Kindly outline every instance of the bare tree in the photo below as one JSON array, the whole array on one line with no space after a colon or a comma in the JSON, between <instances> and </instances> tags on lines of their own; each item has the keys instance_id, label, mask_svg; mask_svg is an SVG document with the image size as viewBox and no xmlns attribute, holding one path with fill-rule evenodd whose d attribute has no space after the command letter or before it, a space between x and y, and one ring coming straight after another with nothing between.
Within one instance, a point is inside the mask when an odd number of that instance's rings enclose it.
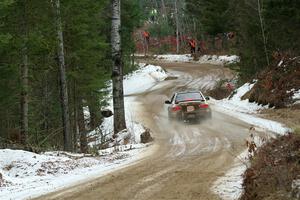
<instances>
[{"instance_id":1,"label":"bare tree","mask_svg":"<svg viewBox=\"0 0 300 200\"><path fill-rule=\"evenodd\" d=\"M165 4L164 0L161 0L161 10L163 17L163 19L167 19L167 13Z\"/></svg>"},{"instance_id":2,"label":"bare tree","mask_svg":"<svg viewBox=\"0 0 300 200\"><path fill-rule=\"evenodd\" d=\"M22 63L20 67L21 87L21 91L20 106L21 110L20 127L20 134L21 144L25 145L27 144L28 132L28 91L29 87L28 82L28 53L27 42L28 38L27 25L27 20L26 5L27 1L25 0L23 2L23 12L22 23L21 27L23 36L23 45L21 50L22 56Z\"/></svg>"},{"instance_id":3,"label":"bare tree","mask_svg":"<svg viewBox=\"0 0 300 200\"><path fill-rule=\"evenodd\" d=\"M121 50L121 38L120 34L121 28L121 9L120 0L112 0L112 26L111 37L112 53L113 69L112 73L113 93L113 97L114 119L114 137L119 132L126 129L125 114L124 106L123 83L123 68Z\"/></svg>"},{"instance_id":4,"label":"bare tree","mask_svg":"<svg viewBox=\"0 0 300 200\"><path fill-rule=\"evenodd\" d=\"M81 153L87 153L88 149L88 147L87 134L89 130L87 128L88 126L84 115L83 106L81 102L80 104L79 102L78 113L78 126L80 137L80 149ZM82 100L80 101L82 102Z\"/></svg>"},{"instance_id":5,"label":"bare tree","mask_svg":"<svg viewBox=\"0 0 300 200\"><path fill-rule=\"evenodd\" d=\"M72 127L73 125L72 131L73 129L73 136L74 152L78 152L79 150L78 141L80 133L80 129L79 131L80 125L79 127L80 119L80 102L78 97L77 90L77 83L75 79L72 81L73 99L73 114L74 112L73 119L74 123L73 124L71 123Z\"/></svg>"},{"instance_id":6,"label":"bare tree","mask_svg":"<svg viewBox=\"0 0 300 200\"><path fill-rule=\"evenodd\" d=\"M260 0L257 0L258 12L260 23L261 30L262 34L263 43L264 47L264 51L267 63L269 66L269 59L267 49L267 42L265 34L265 28L262 15L262 11L261 4Z\"/></svg>"},{"instance_id":7,"label":"bare tree","mask_svg":"<svg viewBox=\"0 0 300 200\"><path fill-rule=\"evenodd\" d=\"M178 4L177 0L174 1L175 9L175 13L176 29L176 53L178 54L180 50L180 45L179 36L180 38L179 33L179 24L178 9Z\"/></svg>"},{"instance_id":8,"label":"bare tree","mask_svg":"<svg viewBox=\"0 0 300 200\"><path fill-rule=\"evenodd\" d=\"M69 108L68 97L68 93L66 76L65 63L64 48L63 35L61 18L60 9L60 0L56 0L55 4L56 6L55 10L56 12L56 25L57 29L58 47L58 60L59 64L60 80L60 90L61 100L62 114L63 128L64 150L67 151L73 151L73 144L72 135L70 129Z\"/></svg>"}]
</instances>

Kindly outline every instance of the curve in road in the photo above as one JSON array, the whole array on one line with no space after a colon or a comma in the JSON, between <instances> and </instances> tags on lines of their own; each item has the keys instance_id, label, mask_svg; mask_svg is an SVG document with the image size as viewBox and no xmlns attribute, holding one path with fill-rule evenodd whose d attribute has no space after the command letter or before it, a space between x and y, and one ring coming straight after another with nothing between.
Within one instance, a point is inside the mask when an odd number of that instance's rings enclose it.
<instances>
[{"instance_id":1,"label":"curve in road","mask_svg":"<svg viewBox=\"0 0 300 200\"><path fill-rule=\"evenodd\" d=\"M56 192L40 197L40 199L68 199L72 200L99 199L107 200L118 199L135 199L139 200L148 199L158 200L163 199L194 199L209 200L220 199L210 189L214 181L225 173L231 166L235 157L245 148L245 139L248 135L248 131L249 125L237 119L213 110L213 116L211 120L202 122L197 124L192 124L180 122L169 122L164 101L174 92L178 90L189 89L194 89L209 90L219 79L232 78L233 75L230 70L221 66L205 65L186 63L160 63L168 72L178 77L177 79L165 81L160 83L149 91L137 95L136 100L141 106L138 113L135 113L135 119L151 129L154 135L157 148L153 154L135 165L120 170L90 182Z\"/></svg>"}]
</instances>

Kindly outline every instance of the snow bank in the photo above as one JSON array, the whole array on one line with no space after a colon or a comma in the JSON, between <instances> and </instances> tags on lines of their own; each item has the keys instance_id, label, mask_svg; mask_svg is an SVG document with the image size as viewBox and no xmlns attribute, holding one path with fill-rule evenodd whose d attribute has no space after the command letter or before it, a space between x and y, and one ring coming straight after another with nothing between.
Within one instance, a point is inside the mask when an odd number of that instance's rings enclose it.
<instances>
[{"instance_id":1,"label":"snow bank","mask_svg":"<svg viewBox=\"0 0 300 200\"><path fill-rule=\"evenodd\" d=\"M253 126L258 127L266 131L270 131L274 133L280 134L284 134L290 131L290 129L286 128L283 124L270 120L264 119L257 116L250 114L255 114L259 112L260 110L269 108L267 107L269 106L261 106L256 103L250 103L248 99L244 100L241 100L241 97L246 93L253 87L255 83L251 84L247 83L242 86L236 90L236 94L234 94L232 98L229 98L221 100L212 100L215 109L222 112L235 117L241 120L253 125Z\"/></svg>"},{"instance_id":2,"label":"snow bank","mask_svg":"<svg viewBox=\"0 0 300 200\"><path fill-rule=\"evenodd\" d=\"M0 188L0 200L13 199L15 200L32 198L41 195L79 183L108 173L117 168L119 169L137 161L142 157L142 153L146 151L141 148L136 148L132 150L124 152L119 152L99 157L84 157L80 154L73 154L62 152L47 152L43 154L37 154L25 151L5 149L0 150L0 172L5 183ZM124 146L119 148L129 149L131 146Z\"/></svg>"},{"instance_id":3,"label":"snow bank","mask_svg":"<svg viewBox=\"0 0 300 200\"><path fill-rule=\"evenodd\" d=\"M156 58L157 60L161 60L171 62L193 62L203 64L223 65L226 65L239 62L240 60L238 56L234 55L225 55L221 56L213 55L206 55L200 56L198 61L194 61L193 56L192 58L191 54L183 54L179 55L175 54L168 54L166 55L157 55Z\"/></svg>"},{"instance_id":4,"label":"snow bank","mask_svg":"<svg viewBox=\"0 0 300 200\"><path fill-rule=\"evenodd\" d=\"M293 100L293 104L300 104L300 89L298 90L294 89L290 89L292 90L287 91L287 95L288 94L292 93L291 99Z\"/></svg>"},{"instance_id":5,"label":"snow bank","mask_svg":"<svg viewBox=\"0 0 300 200\"><path fill-rule=\"evenodd\" d=\"M128 75L124 77L124 93L125 97L124 101L125 107L125 115L127 127L127 131L120 134L117 141L121 145L126 137L128 143L128 139L130 144L135 145L140 143L140 135L145 132L145 128L139 123L135 114L140 107L139 102L136 101L134 95L147 91L151 90L155 85L164 80L168 76L164 70L159 66L149 65L141 63L139 65L139 69ZM100 127L101 131L107 138L111 138L113 131L113 115L112 117L106 118L104 120ZM108 87L109 92L108 99L109 106L107 108L113 111L112 92L112 84L110 83ZM100 137L97 141L91 144L93 145L98 144L102 141ZM115 144L110 144L109 148L110 147ZM94 135L94 132L90 133Z\"/></svg>"},{"instance_id":6,"label":"snow bank","mask_svg":"<svg viewBox=\"0 0 300 200\"><path fill-rule=\"evenodd\" d=\"M269 107L267 106L261 106L256 103L250 103L248 99L244 100L241 100L241 97L245 95L248 91L250 91L255 84L256 83L251 84L249 83L245 83L244 85L237 89L235 94L230 98L225 99L217 101L216 103L217 107L223 108L227 110L229 110L233 112L248 113L257 113L258 110L265 109Z\"/></svg>"},{"instance_id":7,"label":"snow bank","mask_svg":"<svg viewBox=\"0 0 300 200\"><path fill-rule=\"evenodd\" d=\"M152 87L159 82L164 80L167 76L166 72L159 66L149 65L143 64L139 64L139 69L130 74L126 76L125 76L123 84L124 84L124 95L130 95L139 93L144 92L148 90Z\"/></svg>"},{"instance_id":8,"label":"snow bank","mask_svg":"<svg viewBox=\"0 0 300 200\"><path fill-rule=\"evenodd\" d=\"M238 56L234 55L226 55L222 56L212 55L204 55L200 57L198 63L205 64L223 65L226 65L239 62L240 60Z\"/></svg>"},{"instance_id":9,"label":"snow bank","mask_svg":"<svg viewBox=\"0 0 300 200\"><path fill-rule=\"evenodd\" d=\"M222 177L217 180L213 185L212 190L221 197L222 200L237 200L241 196L243 192L243 188L242 186L243 180L242 176L245 171L246 171L247 167L248 159L248 155L247 151L244 151L235 159L234 164L228 172Z\"/></svg>"},{"instance_id":10,"label":"snow bank","mask_svg":"<svg viewBox=\"0 0 300 200\"><path fill-rule=\"evenodd\" d=\"M296 91L292 91L294 92L294 96L293 94L292 99L296 100L300 100L300 90Z\"/></svg>"},{"instance_id":11,"label":"snow bank","mask_svg":"<svg viewBox=\"0 0 300 200\"><path fill-rule=\"evenodd\" d=\"M193 56L192 58L191 54L167 54L165 55L159 55L155 56L157 60L160 60L172 62L189 62L193 60Z\"/></svg>"}]
</instances>

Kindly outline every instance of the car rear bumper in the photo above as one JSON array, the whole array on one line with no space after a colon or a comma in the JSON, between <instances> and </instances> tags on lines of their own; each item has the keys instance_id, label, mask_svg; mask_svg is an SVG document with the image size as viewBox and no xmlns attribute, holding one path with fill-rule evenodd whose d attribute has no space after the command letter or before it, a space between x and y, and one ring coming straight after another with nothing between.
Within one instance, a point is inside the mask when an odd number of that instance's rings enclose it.
<instances>
[{"instance_id":1,"label":"car rear bumper","mask_svg":"<svg viewBox=\"0 0 300 200\"><path fill-rule=\"evenodd\" d=\"M182 119L197 119L209 116L211 116L211 109L203 109L199 110L191 112L182 112L184 111L173 112L169 113L169 117L173 118Z\"/></svg>"}]
</instances>

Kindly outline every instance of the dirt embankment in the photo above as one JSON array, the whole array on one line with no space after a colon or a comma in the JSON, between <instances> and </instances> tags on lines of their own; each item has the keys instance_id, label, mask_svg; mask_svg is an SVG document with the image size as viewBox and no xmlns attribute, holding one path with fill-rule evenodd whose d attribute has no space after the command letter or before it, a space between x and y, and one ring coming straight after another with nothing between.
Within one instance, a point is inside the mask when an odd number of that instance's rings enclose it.
<instances>
[{"instance_id":1,"label":"dirt embankment","mask_svg":"<svg viewBox=\"0 0 300 200\"><path fill-rule=\"evenodd\" d=\"M263 199L268 200L292 200L300 198L300 134L289 134L272 140L257 151L256 154L251 161L251 167L247 169L244 175L244 183L243 183L245 191L241 199L242 200L259 200Z\"/></svg>"},{"instance_id":2,"label":"dirt embankment","mask_svg":"<svg viewBox=\"0 0 300 200\"><path fill-rule=\"evenodd\" d=\"M245 94L243 98L260 104L273 106L277 109L270 109L264 110L260 113L263 117L283 123L294 130L295 133L279 137L270 141L258 150L251 161L251 167L247 169L244 175L244 186L245 192L240 200L258 200L262 199L271 200L289 200L300 199L300 111L300 104L296 104L293 98L294 92L300 90L300 57L296 58L291 58L280 61L276 66L268 68L258 75L258 80L254 87L249 92Z\"/></svg>"},{"instance_id":3,"label":"dirt embankment","mask_svg":"<svg viewBox=\"0 0 300 200\"><path fill-rule=\"evenodd\" d=\"M300 57L296 57L294 58L290 58L284 59L263 71L257 76L258 80L254 87L249 92L245 94L244 99L249 99L250 102L256 102L260 104L265 105L269 104L271 108L272 107L279 108L289 107L294 103L292 97L294 93L293 91L296 91L300 89ZM299 109L300 106L293 106Z\"/></svg>"},{"instance_id":4,"label":"dirt embankment","mask_svg":"<svg viewBox=\"0 0 300 200\"><path fill-rule=\"evenodd\" d=\"M233 89L231 89L227 87L226 88L226 83L230 81L228 80L221 80L217 83L216 87L209 91L208 90L208 95L212 97L217 100L220 100L226 98L231 95L232 90Z\"/></svg>"}]
</instances>

